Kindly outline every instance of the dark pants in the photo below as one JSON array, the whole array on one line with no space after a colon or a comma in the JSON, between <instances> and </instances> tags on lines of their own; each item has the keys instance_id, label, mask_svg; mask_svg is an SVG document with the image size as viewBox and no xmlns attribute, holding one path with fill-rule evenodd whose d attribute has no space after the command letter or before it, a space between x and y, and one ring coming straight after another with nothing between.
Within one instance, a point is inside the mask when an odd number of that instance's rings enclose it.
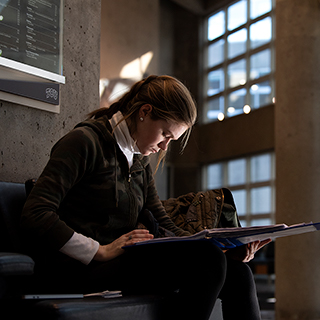
<instances>
[{"instance_id":1,"label":"dark pants","mask_svg":"<svg viewBox=\"0 0 320 320\"><path fill-rule=\"evenodd\" d=\"M41 284L45 284L46 292L90 293L108 290L120 290L125 294L172 294L172 306L168 315L163 319L189 319L200 320L209 318L215 302L218 297L222 299L223 315L225 320L260 320L260 314L253 277L250 268L244 263L227 259L223 252L213 244L207 241L190 241L184 242L167 243L139 246L129 249L122 255L115 259L103 263L93 261L87 266L60 254L55 259L49 258L36 262L36 272L40 281L36 281L39 285L37 293L44 293Z\"/></svg>"}]
</instances>

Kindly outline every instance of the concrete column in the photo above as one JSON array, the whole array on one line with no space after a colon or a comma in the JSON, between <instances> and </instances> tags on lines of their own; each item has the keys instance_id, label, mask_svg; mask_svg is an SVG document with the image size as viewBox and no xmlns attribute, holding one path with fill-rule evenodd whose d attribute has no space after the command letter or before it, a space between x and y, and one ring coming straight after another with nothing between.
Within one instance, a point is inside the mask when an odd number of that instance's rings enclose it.
<instances>
[{"instance_id":1,"label":"concrete column","mask_svg":"<svg viewBox=\"0 0 320 320\"><path fill-rule=\"evenodd\" d=\"M275 124L276 178L276 222L291 224L311 221L316 222L320 221L320 0L276 0L276 91ZM289 319L320 319L320 231L313 233L285 238L276 240L276 320Z\"/></svg>"}]
</instances>

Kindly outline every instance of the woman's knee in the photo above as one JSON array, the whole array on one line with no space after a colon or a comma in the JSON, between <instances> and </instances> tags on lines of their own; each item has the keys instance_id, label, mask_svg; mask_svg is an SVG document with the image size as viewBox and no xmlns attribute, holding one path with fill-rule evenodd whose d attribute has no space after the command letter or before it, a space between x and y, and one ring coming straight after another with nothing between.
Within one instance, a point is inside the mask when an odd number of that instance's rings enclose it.
<instances>
[{"instance_id":1,"label":"woman's knee","mask_svg":"<svg viewBox=\"0 0 320 320\"><path fill-rule=\"evenodd\" d=\"M255 287L254 279L252 271L248 264L228 258L227 261L227 280L228 282L232 282L235 286L245 289L246 288L251 289Z\"/></svg>"},{"instance_id":2,"label":"woman's knee","mask_svg":"<svg viewBox=\"0 0 320 320\"><path fill-rule=\"evenodd\" d=\"M226 257L222 250L214 244L209 241L197 241L192 248L193 252L191 257L196 261L197 261L200 266L201 272L211 274L216 277L217 276L224 280L226 273L227 268L227 264Z\"/></svg>"}]
</instances>

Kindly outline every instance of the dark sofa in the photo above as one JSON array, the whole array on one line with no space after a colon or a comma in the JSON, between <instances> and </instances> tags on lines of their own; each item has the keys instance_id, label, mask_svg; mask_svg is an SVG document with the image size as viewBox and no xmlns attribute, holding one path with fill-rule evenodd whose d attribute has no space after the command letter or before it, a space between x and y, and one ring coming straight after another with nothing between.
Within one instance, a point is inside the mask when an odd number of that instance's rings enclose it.
<instances>
[{"instance_id":1,"label":"dark sofa","mask_svg":"<svg viewBox=\"0 0 320 320\"><path fill-rule=\"evenodd\" d=\"M46 299L28 300L22 299L22 294L28 294L28 287L27 283L32 279L32 275L34 271L34 262L30 257L20 253L20 244L18 228L21 210L26 199L25 185L20 183L4 182L0 182L0 319L17 319L29 317L33 319L44 319L48 320L52 319L77 320L87 319L126 320L132 319L143 320L165 320L164 314L170 307L170 301L169 297L163 296L130 296L113 298L91 297L76 299ZM211 319L220 319L219 305L212 313Z\"/></svg>"},{"instance_id":2,"label":"dark sofa","mask_svg":"<svg viewBox=\"0 0 320 320\"><path fill-rule=\"evenodd\" d=\"M160 319L160 313L166 306L168 298L160 296L133 296L108 299L100 297L94 297L78 299L25 300L21 298L23 294L28 294L28 288L26 284L32 277L34 269L34 261L29 257L20 253L20 248L18 227L20 214L26 198L25 185L20 183L0 182L0 298L0 315L1 319L18 319L22 315L24 319L28 315L33 319L75 319L79 320L84 319L119 319L123 320L130 319Z\"/></svg>"}]
</instances>

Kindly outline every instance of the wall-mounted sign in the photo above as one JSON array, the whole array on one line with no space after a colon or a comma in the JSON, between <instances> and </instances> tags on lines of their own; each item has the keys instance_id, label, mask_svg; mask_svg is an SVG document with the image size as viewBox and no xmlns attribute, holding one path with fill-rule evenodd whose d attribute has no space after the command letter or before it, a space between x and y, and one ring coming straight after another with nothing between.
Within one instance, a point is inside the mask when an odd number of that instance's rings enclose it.
<instances>
[{"instance_id":1,"label":"wall-mounted sign","mask_svg":"<svg viewBox=\"0 0 320 320\"><path fill-rule=\"evenodd\" d=\"M57 105L59 104L59 84L54 83L50 82L39 82L12 80L6 80L0 79L0 90L9 93L13 94L32 99L34 99L45 102L50 104Z\"/></svg>"},{"instance_id":2,"label":"wall-mounted sign","mask_svg":"<svg viewBox=\"0 0 320 320\"><path fill-rule=\"evenodd\" d=\"M55 96L58 100L53 100L39 99L39 95L33 93L37 92L37 82L41 93L47 84L39 85L42 82L66 83L62 71L62 0L0 0L0 78L1 82L0 91L6 92L6 100L8 93L26 97L25 93L28 92L28 98L42 101L53 104L59 104L59 95ZM32 106L32 102L28 101L27 105ZM59 86L55 90L59 93ZM13 90L15 85L20 86ZM30 91L26 88L34 88ZM4 99L0 93L0 98ZM33 83L28 85L27 82Z\"/></svg>"},{"instance_id":3,"label":"wall-mounted sign","mask_svg":"<svg viewBox=\"0 0 320 320\"><path fill-rule=\"evenodd\" d=\"M61 67L60 42L60 0L0 0L0 56L6 58L61 75L62 73Z\"/></svg>"}]
</instances>

